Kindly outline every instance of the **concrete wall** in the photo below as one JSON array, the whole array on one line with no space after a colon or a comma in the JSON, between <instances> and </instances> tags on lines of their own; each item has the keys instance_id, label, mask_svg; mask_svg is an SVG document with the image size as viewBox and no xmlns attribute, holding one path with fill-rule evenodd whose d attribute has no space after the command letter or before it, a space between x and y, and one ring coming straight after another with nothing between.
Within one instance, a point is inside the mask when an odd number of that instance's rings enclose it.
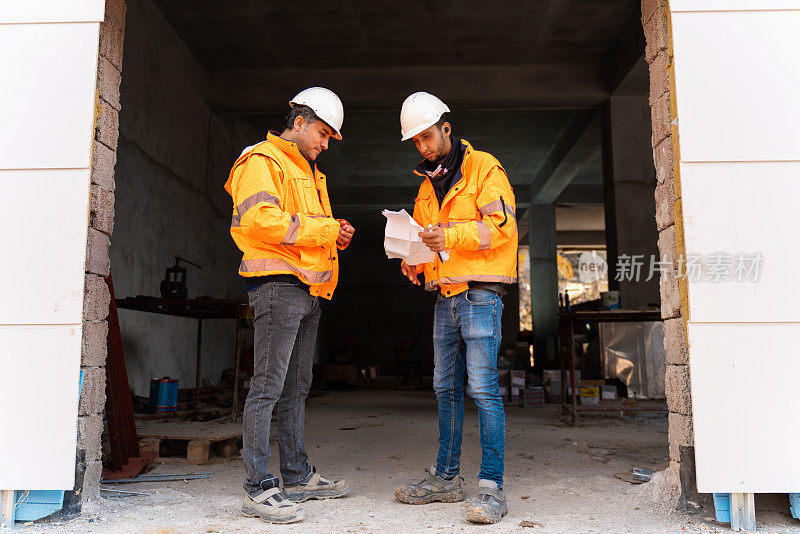
<instances>
[{"instance_id":1,"label":"concrete wall","mask_svg":"<svg viewBox=\"0 0 800 534\"><path fill-rule=\"evenodd\" d=\"M355 212L336 208L334 199L334 215L348 220L355 226L356 232L351 246L340 254L340 281L333 300L324 304L319 343L320 360L324 363L334 356L333 346L355 334L355 355L359 362L387 366L395 365L394 347L401 341L412 338L419 329L420 336L414 352L417 360L432 366L433 361L432 342L432 326L434 294L414 286L400 274L399 260L388 260L383 249L385 219L378 210Z\"/></svg>"},{"instance_id":2,"label":"concrete wall","mask_svg":"<svg viewBox=\"0 0 800 534\"><path fill-rule=\"evenodd\" d=\"M129 6L125 36L125 76L120 87L122 110L119 120L119 142L116 171L116 229L111 249L111 263L117 298L140 295L158 296L166 268L173 264L176 254L202 265L202 270L188 265L187 283L190 297L243 298L244 288L236 273L240 257L229 235L230 198L223 188L230 166L243 147L253 142L258 136L241 120L213 114L205 103L206 74L154 4L147 0ZM134 394L148 396L150 378L168 375L179 380L181 388L195 385L197 320L120 310L119 314L129 380ZM222 370L233 366L235 333L233 320L206 320L203 326L201 379L218 383Z\"/></svg>"},{"instance_id":3,"label":"concrete wall","mask_svg":"<svg viewBox=\"0 0 800 534\"><path fill-rule=\"evenodd\" d=\"M319 342L319 361L326 363L334 357L334 347L355 334L355 354L357 362L374 365L395 366L395 346L402 341L410 339L419 331L419 338L414 351L416 360L427 366L433 366L432 323L436 294L412 285L400 272L400 261L387 259L383 247L385 219L377 209L369 211L337 209L335 197L333 201L334 216L348 219L357 230L351 246L340 254L340 282L332 301L324 301ZM503 348L512 348L517 340L519 320L517 288L509 288L507 295L503 297L504 305L502 339Z\"/></svg>"}]
</instances>

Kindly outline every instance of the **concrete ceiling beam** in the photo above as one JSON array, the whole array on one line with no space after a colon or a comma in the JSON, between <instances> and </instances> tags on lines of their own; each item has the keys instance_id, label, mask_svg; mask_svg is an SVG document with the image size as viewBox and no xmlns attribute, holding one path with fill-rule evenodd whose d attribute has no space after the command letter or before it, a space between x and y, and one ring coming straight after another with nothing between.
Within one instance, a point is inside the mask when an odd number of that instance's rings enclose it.
<instances>
[{"instance_id":1,"label":"concrete ceiling beam","mask_svg":"<svg viewBox=\"0 0 800 534\"><path fill-rule=\"evenodd\" d=\"M548 63L548 64L416 67L317 69L304 69L273 71L217 71L209 73L208 96L209 105L216 110L243 113L283 113L288 99L300 89L315 85L327 86L341 97L348 112L389 109L398 110L403 100L414 91L425 90L441 97L453 109L472 109L593 108L605 101L609 95L604 78L603 65L589 63Z\"/></svg>"},{"instance_id":2,"label":"concrete ceiling beam","mask_svg":"<svg viewBox=\"0 0 800 534\"><path fill-rule=\"evenodd\" d=\"M556 203L560 205L604 205L604 193L602 184L569 184L556 199Z\"/></svg>"},{"instance_id":3,"label":"concrete ceiling beam","mask_svg":"<svg viewBox=\"0 0 800 534\"><path fill-rule=\"evenodd\" d=\"M352 205L361 205L379 207L386 207L390 205L413 206L418 190L418 186L392 186L375 184L377 185L353 186L329 186L328 190L334 210L339 206Z\"/></svg>"},{"instance_id":4,"label":"concrete ceiling beam","mask_svg":"<svg viewBox=\"0 0 800 534\"><path fill-rule=\"evenodd\" d=\"M536 203L553 203L561 194L584 165L590 160L584 159L593 147L599 154L600 150L600 135L594 128L589 128L590 124L598 124L596 110L576 110L551 148L549 153L530 185L530 201Z\"/></svg>"},{"instance_id":5,"label":"concrete ceiling beam","mask_svg":"<svg viewBox=\"0 0 800 534\"><path fill-rule=\"evenodd\" d=\"M339 208L366 210L397 209L413 207L418 190L418 186L393 186L376 184L361 186L329 186L328 190L334 210ZM589 184L569 184L556 199L558 205L603 205L603 185ZM517 205L518 221L520 229L527 225L527 220L523 213L530 204L527 200L530 196L530 185L513 185Z\"/></svg>"},{"instance_id":6,"label":"concrete ceiling beam","mask_svg":"<svg viewBox=\"0 0 800 534\"><path fill-rule=\"evenodd\" d=\"M649 88L649 70L644 59L645 41L641 19L637 16L628 20L607 56L604 65L604 76L609 94L648 94Z\"/></svg>"}]
</instances>

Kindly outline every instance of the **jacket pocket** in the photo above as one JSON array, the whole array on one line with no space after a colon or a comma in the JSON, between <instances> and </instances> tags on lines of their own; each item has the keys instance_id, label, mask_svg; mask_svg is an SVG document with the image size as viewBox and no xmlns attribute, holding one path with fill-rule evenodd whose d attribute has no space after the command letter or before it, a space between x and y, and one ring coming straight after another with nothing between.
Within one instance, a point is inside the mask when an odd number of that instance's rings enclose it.
<instances>
[{"instance_id":1,"label":"jacket pocket","mask_svg":"<svg viewBox=\"0 0 800 534\"><path fill-rule=\"evenodd\" d=\"M464 193L453 198L450 204L449 215L448 214L449 220L476 220L480 219L479 212L476 203L476 198L474 194L468 193Z\"/></svg>"},{"instance_id":2,"label":"jacket pocket","mask_svg":"<svg viewBox=\"0 0 800 534\"><path fill-rule=\"evenodd\" d=\"M291 193L291 206L287 206L287 211L294 213L301 213L305 214L314 213L313 207L320 202L313 202L314 199L312 195L316 194L316 189L310 179L303 176L289 178L289 189ZM321 212L321 205L318 211Z\"/></svg>"}]
</instances>

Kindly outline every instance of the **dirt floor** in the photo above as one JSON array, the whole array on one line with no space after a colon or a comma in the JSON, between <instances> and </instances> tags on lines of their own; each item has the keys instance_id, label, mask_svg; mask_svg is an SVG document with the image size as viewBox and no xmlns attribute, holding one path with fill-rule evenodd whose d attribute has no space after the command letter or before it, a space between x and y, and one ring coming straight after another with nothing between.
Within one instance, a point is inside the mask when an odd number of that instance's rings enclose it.
<instances>
[{"instance_id":1,"label":"dirt floor","mask_svg":"<svg viewBox=\"0 0 800 534\"><path fill-rule=\"evenodd\" d=\"M69 521L45 521L17 525L20 533L149 533L156 534L254 532L418 532L625 533L724 532L730 529L710 518L671 511L678 487L663 473L657 473L651 482L637 486L618 480L613 474L630 471L632 466L651 467L667 462L667 430L665 418L591 418L574 429L559 421L556 407L531 408L507 407L506 489L510 512L499 525L473 526L465 521L465 503L412 506L395 501L394 488L399 484L419 478L435 458L437 430L436 403L431 392L358 391L329 393L307 401L307 445L312 460L324 476L349 480L352 494L342 500L305 502L306 521L292 525L276 526L239 514L244 469L240 460L221 461L205 466L192 466L179 459L160 459L152 472L165 473L213 472L209 479L162 483L139 483L115 487L150 493L146 496L100 499L86 504L83 515ZM480 456L476 410L469 400L465 424L462 469L468 499L475 493ZM759 529L768 532L800 532L800 523L789 516L788 501L783 509L778 495L763 512L765 500L757 501ZM272 461L277 474L277 453Z\"/></svg>"}]
</instances>

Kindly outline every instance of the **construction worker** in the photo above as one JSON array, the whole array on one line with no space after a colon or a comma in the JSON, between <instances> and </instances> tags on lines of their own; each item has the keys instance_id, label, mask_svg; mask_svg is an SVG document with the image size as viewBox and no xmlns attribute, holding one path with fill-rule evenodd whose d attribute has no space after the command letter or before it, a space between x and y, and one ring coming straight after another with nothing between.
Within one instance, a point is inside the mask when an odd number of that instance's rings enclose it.
<instances>
[{"instance_id":1,"label":"construction worker","mask_svg":"<svg viewBox=\"0 0 800 534\"><path fill-rule=\"evenodd\" d=\"M245 149L234 164L225 187L233 200L233 214L230 232L243 256L238 273L245 278L249 301L254 311L254 371L243 414L243 457L247 475L241 513L276 523L291 523L304 519L303 509L296 504L305 500L343 497L350 490L345 480L332 481L320 476L308 458L304 441L305 400L311 387L313 358L320 315L320 297L330 299L337 284L338 274L337 249L346 249L355 231L348 221L333 219L325 177L314 164L317 156L326 149L331 138L340 140L344 113L342 103L336 94L326 88L312 87L297 94L290 102L291 107L283 133L269 132L265 141ZM283 489L268 468L270 456L270 426L273 410L276 417Z\"/></svg>"},{"instance_id":2,"label":"construction worker","mask_svg":"<svg viewBox=\"0 0 800 534\"><path fill-rule=\"evenodd\" d=\"M424 273L425 289L438 292L434 313L433 337L434 353L434 387L438 401L439 435L438 457L421 481L399 486L394 495L404 503L457 502L463 499L462 480L459 476L464 410L464 375L466 370L468 392L478 407L482 454L477 495L468 508L467 520L478 523L499 522L508 510L503 488L505 429L505 415L498 382L497 357L501 339L501 327L503 284L516 283L518 239L514 195L503 166L492 155L474 149L467 141L454 136L446 116L450 110L440 99L428 93L418 92L409 96L403 104L400 117L402 141L411 140L424 159L413 171L423 179L415 204L413 218L426 230L418 234L435 255L433 262L415 266L402 264L401 271L413 284L420 285L417 274Z\"/></svg>"}]
</instances>

